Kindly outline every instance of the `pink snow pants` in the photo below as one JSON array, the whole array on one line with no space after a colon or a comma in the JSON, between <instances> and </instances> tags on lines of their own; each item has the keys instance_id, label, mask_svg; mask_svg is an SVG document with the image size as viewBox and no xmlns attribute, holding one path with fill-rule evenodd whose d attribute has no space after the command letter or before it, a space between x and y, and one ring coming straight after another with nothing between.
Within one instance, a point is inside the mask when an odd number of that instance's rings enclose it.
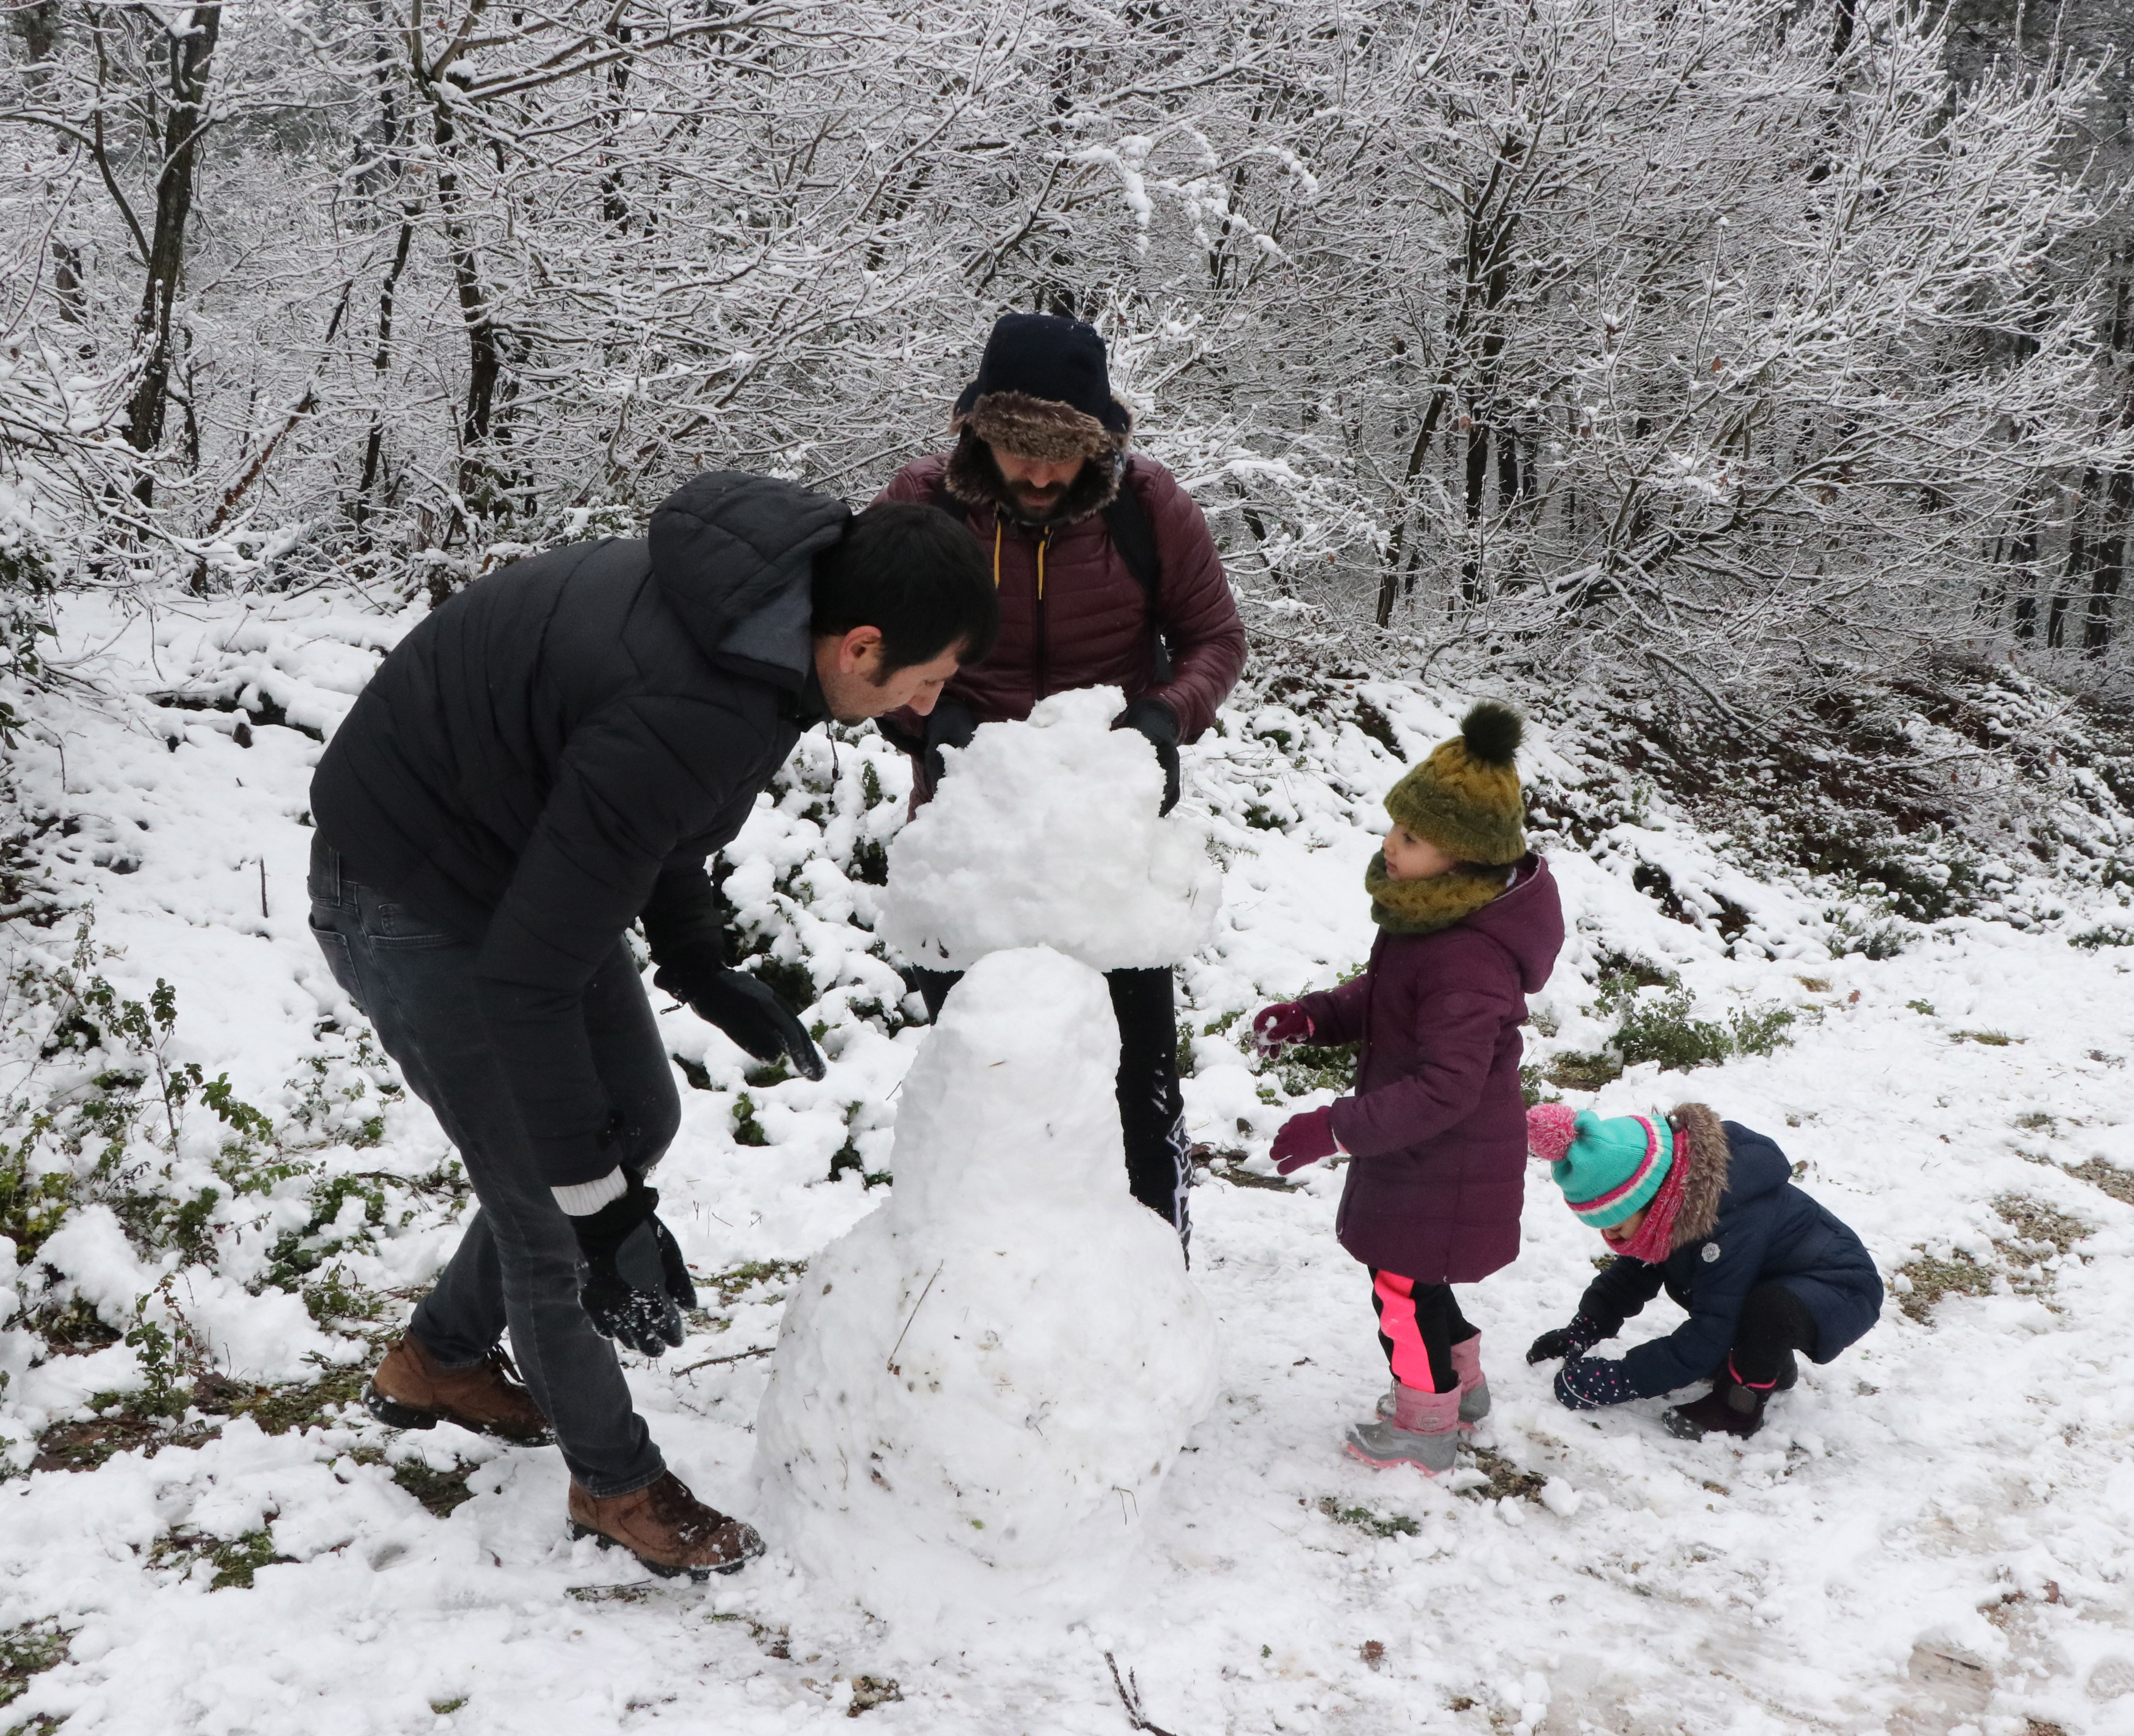
<instances>
[{"instance_id":1,"label":"pink snow pants","mask_svg":"<svg viewBox=\"0 0 2134 1736\"><path fill-rule=\"evenodd\" d=\"M1478 1330L1465 1319L1448 1284L1421 1284L1391 1271L1373 1268L1373 1304L1378 1318L1378 1336L1394 1378L1403 1385L1422 1391L1441 1394L1460 1385L1451 1361L1451 1346L1476 1336Z\"/></svg>"}]
</instances>

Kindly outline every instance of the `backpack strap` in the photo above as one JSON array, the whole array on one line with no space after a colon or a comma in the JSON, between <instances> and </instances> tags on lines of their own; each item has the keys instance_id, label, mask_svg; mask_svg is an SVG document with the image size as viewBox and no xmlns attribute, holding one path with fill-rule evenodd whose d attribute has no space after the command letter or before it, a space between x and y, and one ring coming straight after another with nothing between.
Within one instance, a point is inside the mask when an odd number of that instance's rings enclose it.
<instances>
[{"instance_id":1,"label":"backpack strap","mask_svg":"<svg viewBox=\"0 0 2134 1736\"><path fill-rule=\"evenodd\" d=\"M1172 674L1171 659L1162 634L1159 606L1161 573L1161 558L1147 516L1127 476L1123 473L1118 491L1103 513L1113 546L1146 593L1153 650L1153 685L1167 684Z\"/></svg>"},{"instance_id":2,"label":"backpack strap","mask_svg":"<svg viewBox=\"0 0 2134 1736\"><path fill-rule=\"evenodd\" d=\"M1161 575L1161 558L1147 514L1127 477L1123 474L1118 491L1102 514L1115 549L1145 592L1153 649L1153 685L1167 684L1173 671L1170 653L1163 637L1158 609ZM929 491L929 504L961 523L967 521L967 507L948 490L944 475L935 478Z\"/></svg>"}]
</instances>

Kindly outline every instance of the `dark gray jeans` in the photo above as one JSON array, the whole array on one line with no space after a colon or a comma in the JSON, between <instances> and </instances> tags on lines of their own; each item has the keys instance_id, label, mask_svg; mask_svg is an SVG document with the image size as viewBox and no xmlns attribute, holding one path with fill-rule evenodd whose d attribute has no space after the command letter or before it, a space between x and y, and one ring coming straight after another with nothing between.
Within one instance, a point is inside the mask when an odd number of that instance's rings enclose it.
<instances>
[{"instance_id":1,"label":"dark gray jeans","mask_svg":"<svg viewBox=\"0 0 2134 1736\"><path fill-rule=\"evenodd\" d=\"M634 1408L611 1342L596 1333L579 1302L580 1252L568 1220L530 1163L518 1108L485 1026L474 970L478 948L415 907L349 878L336 850L316 839L310 864L311 926L336 980L366 1014L412 1090L431 1108L460 1155L480 1205L446 1269L415 1311L410 1329L437 1362L449 1368L479 1363L509 1329L513 1352L534 1399L550 1421L572 1477L593 1495L607 1498L647 1486L664 1473L664 1460ZM641 1171L657 1163L679 1126L679 1097L640 978L620 941L583 993L583 1015L594 1060L618 1119L615 1141L620 1162Z\"/></svg>"}]
</instances>

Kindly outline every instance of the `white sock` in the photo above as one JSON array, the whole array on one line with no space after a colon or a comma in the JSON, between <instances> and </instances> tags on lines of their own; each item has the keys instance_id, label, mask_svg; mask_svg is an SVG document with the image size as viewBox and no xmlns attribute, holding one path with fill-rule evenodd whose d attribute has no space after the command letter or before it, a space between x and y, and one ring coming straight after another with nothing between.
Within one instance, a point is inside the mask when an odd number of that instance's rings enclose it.
<instances>
[{"instance_id":1,"label":"white sock","mask_svg":"<svg viewBox=\"0 0 2134 1736\"><path fill-rule=\"evenodd\" d=\"M628 1187L624 1171L618 1166L605 1177L591 1182L552 1188L552 1192L565 1214L573 1216L591 1215L625 1194Z\"/></svg>"}]
</instances>

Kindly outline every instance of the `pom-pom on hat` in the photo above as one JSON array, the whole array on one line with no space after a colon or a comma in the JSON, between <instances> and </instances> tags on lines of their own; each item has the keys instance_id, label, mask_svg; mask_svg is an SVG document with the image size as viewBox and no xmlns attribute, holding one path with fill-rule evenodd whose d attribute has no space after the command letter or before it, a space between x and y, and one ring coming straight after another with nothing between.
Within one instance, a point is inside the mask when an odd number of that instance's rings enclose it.
<instances>
[{"instance_id":1,"label":"pom-pom on hat","mask_svg":"<svg viewBox=\"0 0 2134 1736\"><path fill-rule=\"evenodd\" d=\"M1514 757L1523 735L1519 714L1498 702L1484 701L1471 708L1462 723L1461 734L1438 745L1423 762L1402 778L1385 799L1385 808L1397 822L1461 861L1493 866L1514 863L1527 853L1523 828L1523 802Z\"/></svg>"},{"instance_id":2,"label":"pom-pom on hat","mask_svg":"<svg viewBox=\"0 0 2134 1736\"><path fill-rule=\"evenodd\" d=\"M1544 1105L1528 1111L1529 1149L1551 1163L1553 1177L1575 1215L1596 1231L1619 1224L1651 1202L1671 1170L1675 1153L1673 1132L1666 1119L1635 1115L1602 1119L1585 1110L1572 1115L1564 1105Z\"/></svg>"},{"instance_id":3,"label":"pom-pom on hat","mask_svg":"<svg viewBox=\"0 0 2134 1736\"><path fill-rule=\"evenodd\" d=\"M1531 1154L1552 1164L1562 1160L1576 1131L1576 1113L1567 1105L1551 1103L1534 1106L1527 1111L1528 1148Z\"/></svg>"}]
</instances>

